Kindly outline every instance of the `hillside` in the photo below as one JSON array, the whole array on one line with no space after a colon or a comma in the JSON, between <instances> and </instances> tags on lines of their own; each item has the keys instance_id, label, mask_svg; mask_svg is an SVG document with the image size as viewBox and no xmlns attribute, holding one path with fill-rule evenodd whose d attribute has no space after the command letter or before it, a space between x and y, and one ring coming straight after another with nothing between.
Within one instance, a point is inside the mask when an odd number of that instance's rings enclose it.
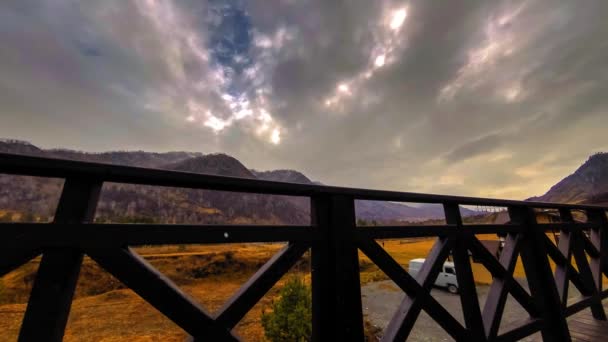
<instances>
[{"instance_id":1,"label":"hillside","mask_svg":"<svg viewBox=\"0 0 608 342\"><path fill-rule=\"evenodd\" d=\"M262 171L250 170L258 178L264 180L268 180L273 181L294 183L307 184L313 184L315 183L303 174L297 171L291 170L280 170L266 171Z\"/></svg>"},{"instance_id":2,"label":"hillside","mask_svg":"<svg viewBox=\"0 0 608 342\"><path fill-rule=\"evenodd\" d=\"M116 151L97 153L91 153L66 149L41 149L26 141L6 139L0 139L0 152L7 153L29 155L65 159L130 166L147 167L160 167L172 163L176 163L190 158L203 156L203 153L187 152L173 152L159 153L139 151Z\"/></svg>"},{"instance_id":3,"label":"hillside","mask_svg":"<svg viewBox=\"0 0 608 342\"><path fill-rule=\"evenodd\" d=\"M608 197L606 193L608 193L608 153L599 153L592 156L572 174L568 176L549 189L549 191L541 196L529 198L528 200L535 201L565 203L597 203L608 202Z\"/></svg>"},{"instance_id":4,"label":"hillside","mask_svg":"<svg viewBox=\"0 0 608 342\"><path fill-rule=\"evenodd\" d=\"M244 178L254 179L257 177L239 161L231 156L224 154L212 154L208 155L191 158L180 161L176 163L163 166L163 168L179 171L226 176Z\"/></svg>"},{"instance_id":5,"label":"hillside","mask_svg":"<svg viewBox=\"0 0 608 342\"><path fill-rule=\"evenodd\" d=\"M421 221L431 219L441 219L445 216L441 205L426 204L415 207L399 203L376 201L358 200L355 204L356 213L358 218L368 221L390 222L401 221ZM252 171L258 178L266 180L307 184L322 184L313 181L300 172L292 170L278 170L261 172L253 170ZM476 212L462 207L462 212L463 216L470 216L480 214Z\"/></svg>"},{"instance_id":6,"label":"hillside","mask_svg":"<svg viewBox=\"0 0 608 342\"><path fill-rule=\"evenodd\" d=\"M308 224L310 216L310 204L308 200L300 197L276 196L143 186L135 186L120 184L106 184L99 203L96 220L103 222L146 222L169 223L257 223ZM1 140L0 152L23 154L56 158L134 166L160 168L188 172L235 177L307 184L318 184L300 172L293 170L258 171L249 169L235 158L225 154L207 154L184 152L155 153L139 151L123 151L92 153L62 149L43 150L25 141ZM0 209L46 220L52 217L61 190L61 180L0 175ZM372 201L356 201L356 210L358 219L381 222L418 221L443 218L443 208L439 205L411 206L399 203ZM477 215L474 211L463 209L463 216Z\"/></svg>"},{"instance_id":7,"label":"hillside","mask_svg":"<svg viewBox=\"0 0 608 342\"><path fill-rule=\"evenodd\" d=\"M96 222L141 222L197 224L252 224L308 224L310 215L307 209L296 206L281 196L246 194L215 191L132 185L108 183L104 185L96 213ZM203 155L199 153L179 152L153 153L138 151L128 152L87 153L68 150L44 150L22 141L1 141L0 152L23 154L135 166L162 168L181 171L247 178L257 178L235 158L222 154ZM33 217L43 221L51 220L60 194L61 180L30 177L0 175L0 209L5 212L0 214L0 218L6 220L27 220Z\"/></svg>"}]
</instances>

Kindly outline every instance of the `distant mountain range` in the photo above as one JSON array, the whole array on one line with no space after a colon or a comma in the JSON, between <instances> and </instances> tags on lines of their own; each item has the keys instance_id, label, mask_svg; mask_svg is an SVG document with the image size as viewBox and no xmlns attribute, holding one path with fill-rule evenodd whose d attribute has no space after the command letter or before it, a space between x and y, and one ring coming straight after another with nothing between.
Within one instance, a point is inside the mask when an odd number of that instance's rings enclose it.
<instances>
[{"instance_id":1,"label":"distant mountain range","mask_svg":"<svg viewBox=\"0 0 608 342\"><path fill-rule=\"evenodd\" d=\"M310 204L305 198L237 193L118 184L105 184L97 211L97 221L126 222L196 223L264 223L309 224ZM0 152L132 166L147 167L225 176L307 184L322 184L313 181L298 171L290 170L256 171L246 168L240 161L226 154L208 154L185 152L154 153L139 151L123 151L92 153L61 149L41 149L28 142L13 140L0 140ZM0 175L0 209L36 216L44 219L53 216L62 183L58 180ZM357 218L371 222L418 221L443 218L443 208L439 205L428 205L410 206L398 203L373 201L356 201ZM463 208L463 216L471 216L479 213Z\"/></svg>"},{"instance_id":2,"label":"distant mountain range","mask_svg":"<svg viewBox=\"0 0 608 342\"><path fill-rule=\"evenodd\" d=\"M549 189L549 191L541 196L529 198L530 201L535 201L565 203L579 203L608 204L608 153L598 153L593 155L581 166L572 174L568 176Z\"/></svg>"}]
</instances>

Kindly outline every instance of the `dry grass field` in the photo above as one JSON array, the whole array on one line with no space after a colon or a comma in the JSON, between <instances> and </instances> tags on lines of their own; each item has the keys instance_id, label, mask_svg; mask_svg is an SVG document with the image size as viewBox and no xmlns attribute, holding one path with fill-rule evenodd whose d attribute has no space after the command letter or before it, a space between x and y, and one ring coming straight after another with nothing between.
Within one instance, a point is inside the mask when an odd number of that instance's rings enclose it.
<instances>
[{"instance_id":1,"label":"dry grass field","mask_svg":"<svg viewBox=\"0 0 608 342\"><path fill-rule=\"evenodd\" d=\"M183 341L185 335L182 330L89 259L85 257L64 341ZM210 312L215 312L258 269L281 248L284 244L233 244L229 245L179 245L136 248L137 252L199 302ZM3 277L0 284L0 341L16 341L20 323L39 259L36 259ZM263 311L268 309L288 274L257 304L237 326L236 331L245 341L259 341L264 339L261 317ZM431 239L387 240L383 242L384 247L406 270L410 259L426 257L434 242L432 238ZM389 279L361 253L361 283ZM309 255L305 254L290 273L302 277L309 283ZM490 284L492 279L490 274L481 264L473 263L475 281L480 284ZM515 277L525 277L522 265L519 260L515 270ZM479 238L492 239L488 236Z\"/></svg>"},{"instance_id":2,"label":"dry grass field","mask_svg":"<svg viewBox=\"0 0 608 342\"><path fill-rule=\"evenodd\" d=\"M425 258L431 249L435 241L434 239L423 239L419 240L414 240L410 241L406 240L390 240L384 241L384 249L398 262L406 269L407 269L409 261L416 258ZM491 284L492 280L491 275L482 264L472 262L472 267L476 283L481 284ZM523 265L519 259L514 272L515 277L525 277ZM489 235L485 236L482 235L478 238L487 240L496 239L496 236ZM365 256L364 254L360 253L362 260L370 262ZM362 282L367 282L365 278L367 275L362 272Z\"/></svg>"},{"instance_id":3,"label":"dry grass field","mask_svg":"<svg viewBox=\"0 0 608 342\"><path fill-rule=\"evenodd\" d=\"M81 272L64 341L183 341L185 336L182 330L110 275L86 257ZM215 312L265 262L282 247L282 244L249 244L251 245L195 246L178 246L144 247L137 249L150 263L179 285L182 290L197 300L210 312ZM39 260L34 260L2 278L3 289L0 299L2 303L13 302L8 304L0 305L0 341L16 341L27 298ZM285 276L248 314L237 327L236 331L244 340L258 341L263 339L263 331L260 322L262 311L270 306L272 299L276 297ZM303 259L290 273L299 275L310 281L304 271L308 268Z\"/></svg>"}]
</instances>

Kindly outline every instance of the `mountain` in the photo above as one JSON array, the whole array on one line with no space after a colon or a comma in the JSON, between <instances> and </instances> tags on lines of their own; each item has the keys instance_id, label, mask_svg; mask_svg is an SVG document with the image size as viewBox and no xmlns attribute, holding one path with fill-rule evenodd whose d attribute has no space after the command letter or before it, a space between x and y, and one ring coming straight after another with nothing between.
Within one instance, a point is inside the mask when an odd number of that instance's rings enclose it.
<instances>
[{"instance_id":1,"label":"mountain","mask_svg":"<svg viewBox=\"0 0 608 342\"><path fill-rule=\"evenodd\" d=\"M78 151L59 149L46 150L46 155L56 158L83 161L103 163L151 168L157 168L172 163L176 163L191 158L203 156L201 153L183 152L177 152L155 153L140 151L118 151L98 153L89 153Z\"/></svg>"},{"instance_id":2,"label":"mountain","mask_svg":"<svg viewBox=\"0 0 608 342\"><path fill-rule=\"evenodd\" d=\"M158 153L139 151L117 151L97 153L93 153L64 149L53 149L43 150L26 141L10 139L0 139L0 153L7 153L47 157L92 162L152 168L157 168L172 163L176 163L190 158L203 156L203 153L191 152L174 152Z\"/></svg>"},{"instance_id":3,"label":"mountain","mask_svg":"<svg viewBox=\"0 0 608 342\"><path fill-rule=\"evenodd\" d=\"M309 224L310 213L293 204L283 196L277 196L176 188L106 183L101 194L96 214L96 222L138 222L204 224ZM255 179L256 177L243 165L233 157L223 154L204 155L200 153L181 152L153 153L139 151L123 152L88 153L70 150L43 150L27 142L10 140L2 140L0 144L0 152L134 166L160 168L180 171ZM42 220L52 219L59 197L62 185L62 180L22 176L0 175L0 218L8 213L15 217L12 213L29 217L35 216Z\"/></svg>"},{"instance_id":4,"label":"mountain","mask_svg":"<svg viewBox=\"0 0 608 342\"><path fill-rule=\"evenodd\" d=\"M308 224L310 217L310 202L306 198L291 196L280 196L160 187L109 183L104 185L98 206L96 220L103 222L132 222L187 223L251 223ZM92 153L62 149L41 149L27 142L14 140L0 140L0 152L23 154L56 158L134 166L158 168L196 173L307 184L321 184L294 170L282 170L262 171L250 170L235 158L225 154L207 154L184 152L154 153L139 151L123 151ZM52 217L61 189L62 181L42 178L0 175L0 209L33 215L46 219ZM428 205L412 206L391 202L357 200L355 206L357 218L368 221L385 222L418 221L443 218L443 208L439 205ZM463 216L471 216L479 213L463 208Z\"/></svg>"},{"instance_id":5,"label":"mountain","mask_svg":"<svg viewBox=\"0 0 608 342\"><path fill-rule=\"evenodd\" d=\"M294 183L307 184L319 184L312 181L307 177L303 174L297 171L291 170L280 170L266 171L262 171L250 170L258 179L265 180L273 181Z\"/></svg>"},{"instance_id":6,"label":"mountain","mask_svg":"<svg viewBox=\"0 0 608 342\"><path fill-rule=\"evenodd\" d=\"M163 168L179 171L226 176L244 178L254 179L257 177L239 161L233 157L225 154L212 154L203 156L186 159L173 164L165 165Z\"/></svg>"},{"instance_id":7,"label":"mountain","mask_svg":"<svg viewBox=\"0 0 608 342\"><path fill-rule=\"evenodd\" d=\"M17 140L9 139L0 139L0 153L4 153L21 154L27 155L40 156L45 155L45 152L37 147L26 141Z\"/></svg>"},{"instance_id":8,"label":"mountain","mask_svg":"<svg viewBox=\"0 0 608 342\"><path fill-rule=\"evenodd\" d=\"M441 205L429 204L424 204L415 207L393 202L379 201L357 200L355 204L355 210L358 219L362 219L368 221L389 222L402 221L422 221L430 219L440 219L444 217L443 209ZM300 172L292 170L281 170L267 171L263 172L252 170L253 174L260 179L275 181L296 183L309 184L322 184L318 182L314 182ZM477 215L480 213L465 208L461 208L462 216L468 216Z\"/></svg>"},{"instance_id":9,"label":"mountain","mask_svg":"<svg viewBox=\"0 0 608 342\"><path fill-rule=\"evenodd\" d=\"M573 173L562 180L552 187L548 192L541 196L529 198L530 201L535 201L565 203L603 203L608 202L608 153L597 153L588 158L588 160Z\"/></svg>"}]
</instances>

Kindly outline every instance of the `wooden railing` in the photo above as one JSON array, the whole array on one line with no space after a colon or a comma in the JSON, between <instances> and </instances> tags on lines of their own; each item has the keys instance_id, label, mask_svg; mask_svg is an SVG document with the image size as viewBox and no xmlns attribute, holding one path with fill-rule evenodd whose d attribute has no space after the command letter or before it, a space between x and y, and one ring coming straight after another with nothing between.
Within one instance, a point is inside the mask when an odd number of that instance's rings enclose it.
<instances>
[{"instance_id":1,"label":"wooden railing","mask_svg":"<svg viewBox=\"0 0 608 342\"><path fill-rule=\"evenodd\" d=\"M42 256L20 332L19 341L58 341L62 340L83 256L87 255L198 341L224 341L239 340L231 330L307 250L311 252L313 341L363 341L363 325L358 250L362 251L407 294L384 332L383 341L401 341L407 339L422 309L453 338L460 341L514 341L540 331L545 341L570 341L566 317L589 307L595 319L606 320L602 301L608 294L602 287L602 276L608 269L608 221L605 207L543 203L421 194L284 183L21 156L0 154L0 173L66 179L53 223L0 223L0 277L42 253ZM170 225L159 224L95 224L93 218L103 182L110 182L309 197L311 202L311 226ZM129 247L137 245L229 243L287 241L287 245L253 275L216 315L211 315ZM370 200L442 204L447 222L441 225L396 227L392 226L357 227L356 223L355 200ZM399 239L413 237L435 237L436 241L415 279L377 243L375 239ZM464 324L455 318L429 293L444 261L451 255L455 264ZM507 207L510 220L508 224L472 225L463 223L460 209L462 205ZM508 293L529 313L529 318L501 335L499 329ZM494 276L484 307L480 308L471 265L470 254ZM505 237L505 246L498 258L488 251L476 236L480 234L498 234ZM535 209L553 209L559 212L561 223L537 223ZM522 286L512 275L520 256L529 289ZM567 302L568 281L577 287L582 295L576 302ZM572 210L586 212L587 222L574 221ZM559 244L555 245L546 233L555 230L560 232Z\"/></svg>"}]
</instances>

